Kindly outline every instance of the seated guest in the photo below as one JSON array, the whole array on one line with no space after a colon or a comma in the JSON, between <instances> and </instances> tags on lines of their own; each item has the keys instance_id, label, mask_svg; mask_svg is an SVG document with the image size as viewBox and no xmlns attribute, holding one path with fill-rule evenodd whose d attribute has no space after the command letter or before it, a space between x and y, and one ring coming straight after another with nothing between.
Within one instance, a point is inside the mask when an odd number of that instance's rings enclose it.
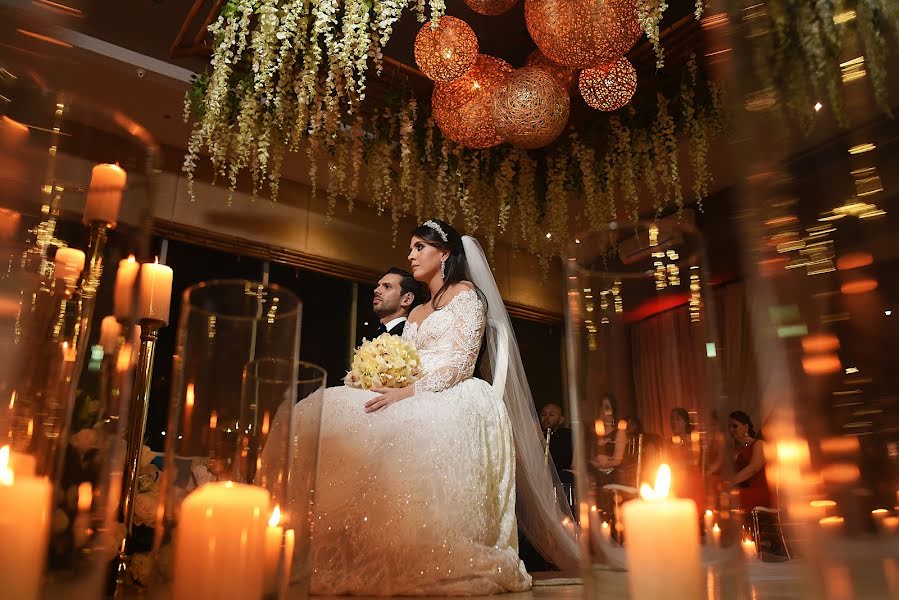
<instances>
[{"instance_id":1,"label":"seated guest","mask_svg":"<svg viewBox=\"0 0 899 600\"><path fill-rule=\"evenodd\" d=\"M670 413L670 424L673 435L665 450L665 458L672 470L672 490L676 496L693 499L696 503L700 514L704 514L706 502L702 474L700 466L701 457L699 444L692 439L693 428L688 411L681 407L674 407Z\"/></svg>"},{"instance_id":2,"label":"seated guest","mask_svg":"<svg viewBox=\"0 0 899 600\"><path fill-rule=\"evenodd\" d=\"M750 416L742 411L735 411L729 414L729 430L734 443L734 473L730 484L737 488L739 495L739 508L745 511L746 527L756 535L760 559L769 562L777 562L790 559L777 514L765 511L758 511L755 523L757 530L753 532L754 524L750 514L756 507L775 508L776 502L767 481L763 443L754 429Z\"/></svg>"},{"instance_id":3,"label":"seated guest","mask_svg":"<svg viewBox=\"0 0 899 600\"><path fill-rule=\"evenodd\" d=\"M627 445L627 435L625 426L619 427L617 421L617 409L615 399L611 394L607 394L602 397L600 407L600 417L597 424L597 445L590 462L600 473L599 482L601 486L610 483L617 483L617 475L614 470L620 466L624 457Z\"/></svg>"},{"instance_id":4,"label":"seated guest","mask_svg":"<svg viewBox=\"0 0 899 600\"><path fill-rule=\"evenodd\" d=\"M740 507L745 510L751 510L757 506L774 507L774 501L770 491L766 475L763 442L758 438L749 415L742 411L735 411L729 414L729 430L734 442L734 474L730 483L739 489Z\"/></svg>"},{"instance_id":5,"label":"seated guest","mask_svg":"<svg viewBox=\"0 0 899 600\"><path fill-rule=\"evenodd\" d=\"M619 469L627 472L626 480L632 480L638 484L644 481L651 482L657 472L660 460L662 447L661 438L656 434L644 433L642 422L637 416L626 417L627 427L626 431L627 441L627 449L624 460L625 465ZM639 465L640 473L636 473Z\"/></svg>"},{"instance_id":6,"label":"seated guest","mask_svg":"<svg viewBox=\"0 0 899 600\"><path fill-rule=\"evenodd\" d=\"M558 472L560 478L564 483L566 478L571 480L571 472L573 455L572 432L565 424L565 418L560 406L550 402L542 408L540 414L541 429L549 439L549 453Z\"/></svg>"}]
</instances>

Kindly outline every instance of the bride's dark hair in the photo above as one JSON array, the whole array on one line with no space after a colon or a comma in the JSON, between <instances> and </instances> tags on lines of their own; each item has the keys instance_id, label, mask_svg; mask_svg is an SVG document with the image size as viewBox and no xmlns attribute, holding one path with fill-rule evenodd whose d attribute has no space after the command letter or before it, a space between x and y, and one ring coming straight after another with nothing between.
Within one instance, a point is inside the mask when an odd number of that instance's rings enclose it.
<instances>
[{"instance_id":1,"label":"bride's dark hair","mask_svg":"<svg viewBox=\"0 0 899 600\"><path fill-rule=\"evenodd\" d=\"M445 262L445 268L444 283L431 300L432 307L436 310L442 297L452 284L471 279L463 247L461 235L450 225L444 221L437 219L431 219L425 223L435 223L440 229L423 224L414 229L410 234L420 238L430 245L440 250L448 251L449 255ZM445 241L441 235L440 230L447 236Z\"/></svg>"}]
</instances>

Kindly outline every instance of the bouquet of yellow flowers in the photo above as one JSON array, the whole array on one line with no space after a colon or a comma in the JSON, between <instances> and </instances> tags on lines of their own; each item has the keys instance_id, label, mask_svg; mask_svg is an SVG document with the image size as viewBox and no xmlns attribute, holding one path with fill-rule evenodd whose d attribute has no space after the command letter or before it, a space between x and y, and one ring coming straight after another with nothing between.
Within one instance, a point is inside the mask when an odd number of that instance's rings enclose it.
<instances>
[{"instance_id":1,"label":"bouquet of yellow flowers","mask_svg":"<svg viewBox=\"0 0 899 600\"><path fill-rule=\"evenodd\" d=\"M413 384L421 375L420 358L414 346L400 337L384 333L371 340L364 339L360 347L356 349L350 370L344 379L345 385L366 390L379 387L400 388Z\"/></svg>"}]
</instances>

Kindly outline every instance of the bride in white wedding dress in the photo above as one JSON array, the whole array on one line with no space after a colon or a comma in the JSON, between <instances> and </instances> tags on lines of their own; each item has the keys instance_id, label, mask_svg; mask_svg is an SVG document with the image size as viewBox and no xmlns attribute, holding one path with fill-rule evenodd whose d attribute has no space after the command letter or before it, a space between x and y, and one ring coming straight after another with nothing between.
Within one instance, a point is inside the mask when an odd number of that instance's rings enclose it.
<instances>
[{"instance_id":1,"label":"bride in white wedding dress","mask_svg":"<svg viewBox=\"0 0 899 600\"><path fill-rule=\"evenodd\" d=\"M412 387L366 391L345 386L326 389L322 407L318 478L313 525L311 590L313 594L402 595L477 595L529 589L532 581L519 557L516 511L516 463L518 459L519 517L533 544L549 559L563 567L575 568L577 549L572 535L563 525L566 516L555 500L551 469L545 465L536 418L507 315L479 245L471 238L462 238L449 224L432 219L412 232L409 259L414 277L428 284L433 300L412 310L402 337L415 345L421 356L424 374ZM512 339L509 375L503 398L484 380L473 377L489 311L494 326L507 328ZM285 424L275 420L272 436L284 435ZM294 411L294 419L302 419L303 402Z\"/></svg>"}]
</instances>

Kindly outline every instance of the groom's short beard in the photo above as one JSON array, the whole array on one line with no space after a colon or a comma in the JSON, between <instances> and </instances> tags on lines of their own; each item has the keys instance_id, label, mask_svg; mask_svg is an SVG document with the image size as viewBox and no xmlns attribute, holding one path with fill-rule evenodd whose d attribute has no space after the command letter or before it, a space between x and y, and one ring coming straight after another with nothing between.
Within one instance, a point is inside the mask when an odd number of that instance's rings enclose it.
<instances>
[{"instance_id":1,"label":"groom's short beard","mask_svg":"<svg viewBox=\"0 0 899 600\"><path fill-rule=\"evenodd\" d=\"M380 306L373 310L375 314L379 319L401 312L401 308L399 300L394 304L390 304L382 298L381 301ZM402 314L406 314L404 310Z\"/></svg>"}]
</instances>

